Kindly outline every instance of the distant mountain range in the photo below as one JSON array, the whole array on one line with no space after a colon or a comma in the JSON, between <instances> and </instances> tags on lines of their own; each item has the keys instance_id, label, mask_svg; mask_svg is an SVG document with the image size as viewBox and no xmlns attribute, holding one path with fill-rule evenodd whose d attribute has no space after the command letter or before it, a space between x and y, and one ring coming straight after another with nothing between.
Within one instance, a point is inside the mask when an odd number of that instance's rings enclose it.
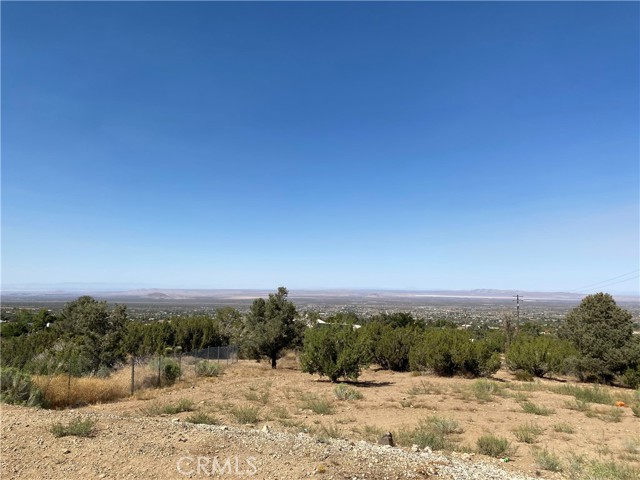
<instances>
[{"instance_id":1,"label":"distant mountain range","mask_svg":"<svg viewBox=\"0 0 640 480\"><path fill-rule=\"evenodd\" d=\"M430 299L464 299L511 300L517 293L529 301L577 302L588 293L550 292L487 289L461 290L387 290L365 289L329 289L303 290L291 289L289 296L292 300L310 300L317 301L328 300L369 299L397 301L402 300L413 302ZM245 301L260 297L265 297L274 290L250 289L164 289L160 288L111 290L98 289L64 288L66 289L44 290L11 289L0 292L4 300L36 298L74 298L80 295L90 295L106 299L116 298L120 299L168 301L175 300L222 300ZM636 303L640 303L640 295L613 295L617 301Z\"/></svg>"}]
</instances>

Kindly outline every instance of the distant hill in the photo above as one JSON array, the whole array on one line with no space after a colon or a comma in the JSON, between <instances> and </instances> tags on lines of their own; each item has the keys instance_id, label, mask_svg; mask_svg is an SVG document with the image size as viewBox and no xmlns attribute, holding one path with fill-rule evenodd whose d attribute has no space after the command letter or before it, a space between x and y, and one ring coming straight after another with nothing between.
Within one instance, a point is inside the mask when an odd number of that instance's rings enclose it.
<instances>
[{"instance_id":1,"label":"distant hill","mask_svg":"<svg viewBox=\"0 0 640 480\"><path fill-rule=\"evenodd\" d=\"M520 295L528 302L536 301L545 302L579 302L587 293L551 292L487 289L461 290L386 290L364 289L333 289L299 290L291 289L290 296L291 300L324 301L333 302L348 301L372 301L381 302L388 301L395 302L404 301L410 303L420 302L424 303L431 299L506 301L511 301L516 294ZM49 299L63 300L76 298L80 295L91 295L97 298L112 300L117 299L124 301L173 301L177 300L188 301L208 300L245 302L260 297L265 297L274 290L250 289L138 289L113 291L59 290L43 291L11 290L1 292L2 300L7 301ZM618 302L640 304L640 295L613 295Z\"/></svg>"}]
</instances>

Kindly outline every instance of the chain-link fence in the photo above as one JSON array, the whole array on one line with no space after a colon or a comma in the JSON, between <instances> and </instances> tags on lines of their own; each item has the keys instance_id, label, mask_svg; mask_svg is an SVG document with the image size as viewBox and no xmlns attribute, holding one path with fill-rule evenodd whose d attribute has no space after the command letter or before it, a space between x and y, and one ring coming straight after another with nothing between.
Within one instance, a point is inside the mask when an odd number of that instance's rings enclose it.
<instances>
[{"instance_id":1,"label":"chain-link fence","mask_svg":"<svg viewBox=\"0 0 640 480\"><path fill-rule=\"evenodd\" d=\"M163 354L130 357L127 361L111 371L105 369L88 376L81 376L82 367L74 357L43 369L40 374L34 377L49 406L55 408L74 407L88 404L111 401L128 396L145 389L162 387L183 380L200 376L216 376L222 373L223 369L238 361L238 346L212 346L193 351L182 352L178 349L168 350Z\"/></svg>"},{"instance_id":2,"label":"chain-link fence","mask_svg":"<svg viewBox=\"0 0 640 480\"><path fill-rule=\"evenodd\" d=\"M210 346L202 349L186 352L174 349L169 354L143 357L136 357L131 360L131 395L137 388L135 368L139 365L145 368L146 381L142 382L142 387L149 386L149 370L155 378L155 386L160 387L167 384L173 383L178 380L190 377L208 375L213 376L221 373L221 365L228 365L238 362L238 346ZM217 368L207 364L215 361Z\"/></svg>"},{"instance_id":3,"label":"chain-link fence","mask_svg":"<svg viewBox=\"0 0 640 480\"><path fill-rule=\"evenodd\" d=\"M188 357L192 357L200 359L215 360L219 362L223 362L227 364L238 362L238 346L214 346L212 347L208 347L190 352L184 353L181 356Z\"/></svg>"}]
</instances>

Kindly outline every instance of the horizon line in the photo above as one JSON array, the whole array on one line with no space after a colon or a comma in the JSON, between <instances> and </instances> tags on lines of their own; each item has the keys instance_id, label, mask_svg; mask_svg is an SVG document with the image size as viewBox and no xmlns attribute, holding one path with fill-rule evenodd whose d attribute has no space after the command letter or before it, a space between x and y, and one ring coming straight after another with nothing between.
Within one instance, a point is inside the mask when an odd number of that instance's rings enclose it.
<instances>
[{"instance_id":1,"label":"horizon line","mask_svg":"<svg viewBox=\"0 0 640 480\"><path fill-rule=\"evenodd\" d=\"M0 294L19 293L88 293L92 291L99 293L109 293L128 292L138 290L205 291L276 291L278 287L202 287L150 286L146 284L120 284L108 282L89 282L85 283L63 282L54 284L18 284L0 285ZM364 291L397 292L474 292L482 291L511 292L515 294L519 292L577 295L588 295L594 293L602 292L611 294L640 297L640 291L629 291L616 290L606 291L602 289L583 291L535 289L502 288L488 287L462 288L430 288L408 287L403 288L397 287L361 287L357 286L343 287L328 287L324 286L308 287L285 287L289 292L296 291L320 292L325 291Z\"/></svg>"}]
</instances>

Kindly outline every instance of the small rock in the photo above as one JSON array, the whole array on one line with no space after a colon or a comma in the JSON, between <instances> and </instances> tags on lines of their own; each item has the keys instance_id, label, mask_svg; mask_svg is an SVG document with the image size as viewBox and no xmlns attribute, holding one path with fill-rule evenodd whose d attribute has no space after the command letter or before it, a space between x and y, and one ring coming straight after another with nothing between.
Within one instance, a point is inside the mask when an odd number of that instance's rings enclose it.
<instances>
[{"instance_id":1,"label":"small rock","mask_svg":"<svg viewBox=\"0 0 640 480\"><path fill-rule=\"evenodd\" d=\"M173 421L172 422L176 423L181 421L180 420L179 418L175 418L171 420Z\"/></svg>"},{"instance_id":2,"label":"small rock","mask_svg":"<svg viewBox=\"0 0 640 480\"><path fill-rule=\"evenodd\" d=\"M416 444L413 444L411 448L411 452L413 452L415 453L420 451L420 447Z\"/></svg>"},{"instance_id":3,"label":"small rock","mask_svg":"<svg viewBox=\"0 0 640 480\"><path fill-rule=\"evenodd\" d=\"M269 425L265 424L262 429L263 432L268 433L270 432L271 428L270 429Z\"/></svg>"},{"instance_id":4,"label":"small rock","mask_svg":"<svg viewBox=\"0 0 640 480\"><path fill-rule=\"evenodd\" d=\"M391 432L386 432L383 436L379 438L378 443L381 445L395 446L394 440Z\"/></svg>"},{"instance_id":5,"label":"small rock","mask_svg":"<svg viewBox=\"0 0 640 480\"><path fill-rule=\"evenodd\" d=\"M62 452L64 454L68 454L72 452L68 449L63 449Z\"/></svg>"}]
</instances>

